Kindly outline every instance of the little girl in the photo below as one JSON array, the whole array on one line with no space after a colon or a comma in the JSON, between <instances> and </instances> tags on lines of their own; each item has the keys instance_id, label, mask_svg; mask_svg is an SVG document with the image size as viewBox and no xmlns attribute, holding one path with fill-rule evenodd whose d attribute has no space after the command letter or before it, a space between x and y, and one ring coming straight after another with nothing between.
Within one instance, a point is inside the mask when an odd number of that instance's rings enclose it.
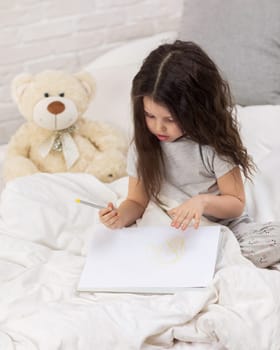
<instances>
[{"instance_id":1,"label":"little girl","mask_svg":"<svg viewBox=\"0 0 280 350\"><path fill-rule=\"evenodd\" d=\"M100 221L108 227L114 229L131 225L142 216L150 200L156 201L163 208L169 198L179 203L167 211L171 219L171 226L185 230L191 222L198 228L202 215L212 221L229 227L234 233L240 244L242 253L260 267L266 267L280 261L280 223L254 224L244 211L245 197L241 170L246 178L250 179L255 169L254 163L243 145L240 137L236 120L233 116L233 105L228 85L222 78L215 64L201 48L192 42L176 41L172 44L163 44L149 54L133 80L132 97L134 120L134 141L130 147L127 167L129 178L128 196L117 209L110 202L107 208L101 209L99 213Z\"/></svg>"}]
</instances>

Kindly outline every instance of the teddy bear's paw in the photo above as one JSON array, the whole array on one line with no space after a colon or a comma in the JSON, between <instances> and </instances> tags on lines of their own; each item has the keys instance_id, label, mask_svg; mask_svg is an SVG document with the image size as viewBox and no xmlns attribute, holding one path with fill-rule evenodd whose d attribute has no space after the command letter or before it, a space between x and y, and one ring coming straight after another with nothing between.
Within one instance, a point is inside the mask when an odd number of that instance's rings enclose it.
<instances>
[{"instance_id":1,"label":"teddy bear's paw","mask_svg":"<svg viewBox=\"0 0 280 350\"><path fill-rule=\"evenodd\" d=\"M32 161L24 157L20 156L15 156L17 157L11 157L6 159L4 163L3 170L3 177L5 182L7 182L19 177L35 174L35 173L39 172L38 168L36 167Z\"/></svg>"},{"instance_id":2,"label":"teddy bear's paw","mask_svg":"<svg viewBox=\"0 0 280 350\"><path fill-rule=\"evenodd\" d=\"M87 167L86 172L91 174L98 178L101 181L107 183L111 182L127 175L126 172L126 158L120 151L112 150L107 152L103 152L93 159L92 163Z\"/></svg>"}]
</instances>

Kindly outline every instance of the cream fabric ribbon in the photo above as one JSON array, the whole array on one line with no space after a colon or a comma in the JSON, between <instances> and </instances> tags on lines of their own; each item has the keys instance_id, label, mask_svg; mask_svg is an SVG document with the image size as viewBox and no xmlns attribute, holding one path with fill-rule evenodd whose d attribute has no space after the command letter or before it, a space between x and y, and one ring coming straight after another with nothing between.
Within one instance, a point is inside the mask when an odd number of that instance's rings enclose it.
<instances>
[{"instance_id":1,"label":"cream fabric ribbon","mask_svg":"<svg viewBox=\"0 0 280 350\"><path fill-rule=\"evenodd\" d=\"M76 162L80 155L76 144L69 132L65 131L66 132L58 132L51 136L40 145L39 150L39 154L44 158L49 154L51 150L62 152L66 163L67 170L69 170L74 163Z\"/></svg>"}]
</instances>

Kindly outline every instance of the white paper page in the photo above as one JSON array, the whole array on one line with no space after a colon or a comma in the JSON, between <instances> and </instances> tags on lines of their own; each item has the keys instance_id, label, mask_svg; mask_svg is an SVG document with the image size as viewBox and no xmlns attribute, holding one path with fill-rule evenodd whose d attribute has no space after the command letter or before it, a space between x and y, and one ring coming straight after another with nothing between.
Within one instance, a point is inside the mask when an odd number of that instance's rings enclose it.
<instances>
[{"instance_id":1,"label":"white paper page","mask_svg":"<svg viewBox=\"0 0 280 350\"><path fill-rule=\"evenodd\" d=\"M111 230L101 226L94 234L83 271L79 283L78 290L85 291L137 292L146 293L170 293L186 288L206 287L212 280L214 273L220 234L220 226L205 226L198 229L190 228L184 231L169 227L152 227L126 228L118 230Z\"/></svg>"}]
</instances>

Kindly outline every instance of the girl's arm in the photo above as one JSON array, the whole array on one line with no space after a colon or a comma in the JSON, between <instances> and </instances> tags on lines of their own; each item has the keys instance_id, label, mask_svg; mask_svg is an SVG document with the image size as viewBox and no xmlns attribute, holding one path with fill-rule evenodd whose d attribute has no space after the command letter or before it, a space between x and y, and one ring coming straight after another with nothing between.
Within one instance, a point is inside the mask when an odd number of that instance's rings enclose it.
<instances>
[{"instance_id":1,"label":"girl's arm","mask_svg":"<svg viewBox=\"0 0 280 350\"><path fill-rule=\"evenodd\" d=\"M171 225L177 228L185 229L190 223L193 218L194 222L194 226L198 228L201 216L204 215L212 216L220 219L233 218L240 216L244 210L245 202L245 193L242 179L239 167L236 167L221 177L217 179L218 185L221 195L203 194L198 195L185 202L179 206L170 210L169 214L173 219Z\"/></svg>"},{"instance_id":2,"label":"girl's arm","mask_svg":"<svg viewBox=\"0 0 280 350\"><path fill-rule=\"evenodd\" d=\"M244 187L239 167L235 167L235 168L221 177L217 179L218 186L221 194L220 196L213 195L207 194L201 196L204 201L204 209L203 214L216 217L221 219L232 218L240 216L243 212L245 205L245 194Z\"/></svg>"},{"instance_id":3,"label":"girl's arm","mask_svg":"<svg viewBox=\"0 0 280 350\"><path fill-rule=\"evenodd\" d=\"M107 208L101 209L99 212L100 221L106 226L112 229L121 228L133 224L136 220L142 216L147 206L149 199L146 193L142 182L136 178L132 177L129 177L128 194L126 199L122 202L118 208L114 208L113 204L109 203Z\"/></svg>"}]
</instances>

